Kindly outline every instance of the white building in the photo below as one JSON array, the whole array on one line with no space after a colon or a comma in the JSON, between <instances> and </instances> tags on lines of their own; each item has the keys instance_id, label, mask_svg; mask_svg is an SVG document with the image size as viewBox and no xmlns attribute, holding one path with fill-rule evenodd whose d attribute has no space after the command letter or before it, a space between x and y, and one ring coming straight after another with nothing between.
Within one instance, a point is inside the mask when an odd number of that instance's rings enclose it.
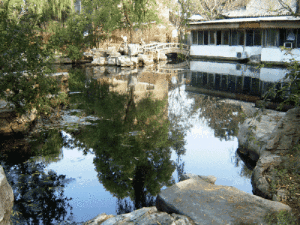
<instances>
[{"instance_id":1,"label":"white building","mask_svg":"<svg viewBox=\"0 0 300 225\"><path fill-rule=\"evenodd\" d=\"M254 10L259 4L257 0L251 0L246 8L242 10L229 12L225 14L228 18L226 19L207 21L191 21L189 29L191 32L191 38L190 57L213 58L232 60L247 60L277 63L289 62L291 58L300 61L300 18L289 15L291 12L284 10L277 10L277 16L274 16L274 12L267 14L267 6L264 5L261 10ZM296 12L297 10L297 5L293 4L297 1L289 0L291 3L291 9ZM289 50L281 50L284 47Z\"/></svg>"}]
</instances>

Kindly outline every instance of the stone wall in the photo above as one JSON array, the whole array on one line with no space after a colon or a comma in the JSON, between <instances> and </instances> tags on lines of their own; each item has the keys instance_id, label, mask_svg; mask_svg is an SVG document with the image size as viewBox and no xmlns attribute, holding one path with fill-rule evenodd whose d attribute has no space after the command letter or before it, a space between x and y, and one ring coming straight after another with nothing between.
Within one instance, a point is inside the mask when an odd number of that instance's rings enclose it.
<instances>
[{"instance_id":1,"label":"stone wall","mask_svg":"<svg viewBox=\"0 0 300 225\"><path fill-rule=\"evenodd\" d=\"M3 169L1 165L0 168L0 225L7 225L11 224L10 221L10 217L12 210L14 198L13 191L11 187L8 183Z\"/></svg>"}]
</instances>

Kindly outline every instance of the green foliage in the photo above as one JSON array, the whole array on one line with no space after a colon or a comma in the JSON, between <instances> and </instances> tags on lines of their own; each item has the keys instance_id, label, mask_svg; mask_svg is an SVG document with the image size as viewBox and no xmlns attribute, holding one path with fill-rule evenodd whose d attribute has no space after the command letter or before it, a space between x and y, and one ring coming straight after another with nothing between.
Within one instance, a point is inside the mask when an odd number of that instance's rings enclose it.
<instances>
[{"instance_id":1,"label":"green foliage","mask_svg":"<svg viewBox=\"0 0 300 225\"><path fill-rule=\"evenodd\" d=\"M291 60L291 62L286 64L287 68L290 72L285 75L284 81L277 82L279 83L273 85L268 91L264 98L266 100L270 98L281 103L278 107L279 110L281 110L285 104L294 106L296 107L300 105L300 67L299 62L295 60Z\"/></svg>"},{"instance_id":2,"label":"green foliage","mask_svg":"<svg viewBox=\"0 0 300 225\"><path fill-rule=\"evenodd\" d=\"M88 47L89 44L86 41L84 34L88 26L89 22L83 15L79 15L75 13L69 16L69 18L66 22L66 26L64 27L56 26L55 30L55 34L51 36L49 42L51 47L58 50L68 57L74 62L82 58L84 49Z\"/></svg>"},{"instance_id":3,"label":"green foliage","mask_svg":"<svg viewBox=\"0 0 300 225\"><path fill-rule=\"evenodd\" d=\"M10 16L12 13L9 7L9 1L2 8L0 15L0 43L1 41L0 52L1 57L0 64L1 73L0 76L0 97L15 106L15 110L20 114L23 114L33 109L36 109L38 114L45 114L50 113L52 105L51 100L48 95L56 95L58 91L58 83L56 79L45 74L53 72L50 68L49 64L46 63L46 59L52 57L53 51L43 42L43 38L39 35L38 16L34 14L27 14L23 16L15 17Z\"/></svg>"},{"instance_id":4,"label":"green foliage","mask_svg":"<svg viewBox=\"0 0 300 225\"><path fill-rule=\"evenodd\" d=\"M159 22L159 18L157 16L157 10L156 1L152 0L144 1L146 0L108 0L104 1L94 0L93 1L87 0L83 0L82 3L83 9L83 13L87 19L91 22L89 37L90 41L94 44L98 42L103 39L107 38L113 30L117 29L128 28L132 31L132 29L142 26L142 23L148 23L149 26L151 21ZM133 39L131 37L130 41Z\"/></svg>"},{"instance_id":5,"label":"green foliage","mask_svg":"<svg viewBox=\"0 0 300 225\"><path fill-rule=\"evenodd\" d=\"M266 220L268 225L274 225L272 224L281 225L296 225L296 219L293 214L288 211L284 210L281 211L277 213L270 213L266 215L265 220Z\"/></svg>"}]
</instances>

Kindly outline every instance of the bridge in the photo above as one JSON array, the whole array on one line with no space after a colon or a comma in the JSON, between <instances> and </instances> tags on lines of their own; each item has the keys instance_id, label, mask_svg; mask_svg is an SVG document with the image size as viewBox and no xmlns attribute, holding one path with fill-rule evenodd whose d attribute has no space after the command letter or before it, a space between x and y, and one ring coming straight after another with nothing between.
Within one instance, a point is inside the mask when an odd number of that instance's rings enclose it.
<instances>
[{"instance_id":1,"label":"bridge","mask_svg":"<svg viewBox=\"0 0 300 225\"><path fill-rule=\"evenodd\" d=\"M158 51L166 54L173 53L179 53L184 55L189 56L189 45L178 43L153 43L151 44L146 44L142 46L144 53L150 51Z\"/></svg>"}]
</instances>

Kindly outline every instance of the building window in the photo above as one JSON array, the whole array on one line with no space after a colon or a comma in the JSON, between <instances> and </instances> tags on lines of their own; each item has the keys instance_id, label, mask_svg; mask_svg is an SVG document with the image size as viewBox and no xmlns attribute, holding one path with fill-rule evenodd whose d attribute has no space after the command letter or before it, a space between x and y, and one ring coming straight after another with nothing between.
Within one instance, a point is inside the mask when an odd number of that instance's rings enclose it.
<instances>
[{"instance_id":1,"label":"building window","mask_svg":"<svg viewBox=\"0 0 300 225\"><path fill-rule=\"evenodd\" d=\"M262 31L260 30L255 30L254 33L254 45L257 46L261 46L262 44Z\"/></svg>"},{"instance_id":2,"label":"building window","mask_svg":"<svg viewBox=\"0 0 300 225\"><path fill-rule=\"evenodd\" d=\"M217 43L215 44L220 45L222 44L222 36L221 31L216 31L216 39Z\"/></svg>"},{"instance_id":3,"label":"building window","mask_svg":"<svg viewBox=\"0 0 300 225\"><path fill-rule=\"evenodd\" d=\"M197 36L198 32L196 31L192 31L192 44L198 44Z\"/></svg>"},{"instance_id":4,"label":"building window","mask_svg":"<svg viewBox=\"0 0 300 225\"><path fill-rule=\"evenodd\" d=\"M231 41L232 39L231 45L244 45L244 31L234 30L232 32L232 37Z\"/></svg>"},{"instance_id":5,"label":"building window","mask_svg":"<svg viewBox=\"0 0 300 225\"><path fill-rule=\"evenodd\" d=\"M274 29L269 29L265 31L266 35L265 36L265 45L268 46L279 46L278 39L278 34L279 34L278 30Z\"/></svg>"},{"instance_id":6,"label":"building window","mask_svg":"<svg viewBox=\"0 0 300 225\"><path fill-rule=\"evenodd\" d=\"M230 41L230 30L224 30L226 31L222 31L223 36L222 41L222 45L229 45Z\"/></svg>"},{"instance_id":7,"label":"building window","mask_svg":"<svg viewBox=\"0 0 300 225\"><path fill-rule=\"evenodd\" d=\"M204 31L204 45L208 45L208 31Z\"/></svg>"},{"instance_id":8,"label":"building window","mask_svg":"<svg viewBox=\"0 0 300 225\"><path fill-rule=\"evenodd\" d=\"M300 48L300 29L297 29L297 36L296 40L297 46L295 47Z\"/></svg>"},{"instance_id":9,"label":"building window","mask_svg":"<svg viewBox=\"0 0 300 225\"><path fill-rule=\"evenodd\" d=\"M262 35L260 30L247 30L246 33L246 46L261 46L261 43Z\"/></svg>"},{"instance_id":10,"label":"building window","mask_svg":"<svg viewBox=\"0 0 300 225\"><path fill-rule=\"evenodd\" d=\"M204 38L203 31L198 31L198 45L203 45L203 40Z\"/></svg>"},{"instance_id":11,"label":"building window","mask_svg":"<svg viewBox=\"0 0 300 225\"><path fill-rule=\"evenodd\" d=\"M215 31L210 31L209 34L210 34L209 39L209 44L211 45L215 45Z\"/></svg>"},{"instance_id":12,"label":"building window","mask_svg":"<svg viewBox=\"0 0 300 225\"><path fill-rule=\"evenodd\" d=\"M252 30L247 30L246 33L246 46L253 46L254 44L254 31Z\"/></svg>"}]
</instances>

